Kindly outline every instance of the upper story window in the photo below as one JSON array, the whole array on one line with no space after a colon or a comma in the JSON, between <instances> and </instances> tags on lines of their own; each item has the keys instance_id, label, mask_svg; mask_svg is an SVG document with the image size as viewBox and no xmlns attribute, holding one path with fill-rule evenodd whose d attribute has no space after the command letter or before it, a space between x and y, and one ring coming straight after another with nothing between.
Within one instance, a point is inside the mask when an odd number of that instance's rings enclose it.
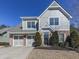
<instances>
[{"instance_id":1,"label":"upper story window","mask_svg":"<svg viewBox=\"0 0 79 59\"><path fill-rule=\"evenodd\" d=\"M59 25L59 18L50 18L50 25Z\"/></svg>"},{"instance_id":2,"label":"upper story window","mask_svg":"<svg viewBox=\"0 0 79 59\"><path fill-rule=\"evenodd\" d=\"M27 28L36 28L35 22L34 22L30 21L32 22L27 22Z\"/></svg>"}]
</instances>

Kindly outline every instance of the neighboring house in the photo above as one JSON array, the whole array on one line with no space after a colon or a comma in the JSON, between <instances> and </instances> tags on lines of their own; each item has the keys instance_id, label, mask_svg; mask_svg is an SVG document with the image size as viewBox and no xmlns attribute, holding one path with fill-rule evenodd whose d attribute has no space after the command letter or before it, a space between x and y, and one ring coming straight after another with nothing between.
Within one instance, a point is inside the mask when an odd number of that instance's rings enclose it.
<instances>
[{"instance_id":1,"label":"neighboring house","mask_svg":"<svg viewBox=\"0 0 79 59\"><path fill-rule=\"evenodd\" d=\"M44 43L47 39L48 41L51 34L51 31L58 31L59 38L59 42L64 42L65 41L67 36L70 35L70 20L68 20L72 18L72 16L68 13L55 1L53 1L53 2L40 16L36 17L21 17L22 21L22 23L21 27L18 27L12 28L7 31L9 39L8 38L8 42L9 42L11 46L24 46L28 47L32 46L32 45L34 41L34 37L36 32L39 31L41 33L42 37L42 45L46 45Z\"/></svg>"},{"instance_id":2,"label":"neighboring house","mask_svg":"<svg viewBox=\"0 0 79 59\"><path fill-rule=\"evenodd\" d=\"M9 36L7 32L7 30L10 28L3 28L5 29L1 29L0 32L0 42L7 42L8 44L9 40L8 41L9 37Z\"/></svg>"}]
</instances>

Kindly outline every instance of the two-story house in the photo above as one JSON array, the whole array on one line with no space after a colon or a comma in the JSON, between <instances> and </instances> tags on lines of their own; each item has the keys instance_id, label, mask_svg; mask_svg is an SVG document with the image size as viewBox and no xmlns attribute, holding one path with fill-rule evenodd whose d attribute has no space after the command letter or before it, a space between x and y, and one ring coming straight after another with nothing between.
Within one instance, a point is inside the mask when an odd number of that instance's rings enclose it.
<instances>
[{"instance_id":1,"label":"two-story house","mask_svg":"<svg viewBox=\"0 0 79 59\"><path fill-rule=\"evenodd\" d=\"M48 41L51 33L50 30L55 31L57 31L59 36L59 42L64 42L65 41L67 36L70 35L70 20L68 20L72 18L72 16L68 13L55 1L53 1L48 7L40 16L36 17L37 16L31 17L26 17L28 16L24 17L20 17L22 21L22 23L21 27L20 27L13 29L12 29L8 31L9 39L10 40L8 40L11 46L24 46L28 47L32 46L33 42L34 42L34 38L35 34L37 31L37 30L41 33L42 37L41 36L42 40L42 44L45 45L44 41L45 42L47 39Z\"/></svg>"}]
</instances>

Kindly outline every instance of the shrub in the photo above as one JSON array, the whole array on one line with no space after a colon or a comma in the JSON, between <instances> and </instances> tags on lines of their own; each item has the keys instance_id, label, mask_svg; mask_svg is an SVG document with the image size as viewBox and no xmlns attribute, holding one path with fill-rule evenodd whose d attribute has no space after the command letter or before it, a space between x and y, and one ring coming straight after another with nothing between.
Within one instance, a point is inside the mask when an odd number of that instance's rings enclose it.
<instances>
[{"instance_id":1,"label":"shrub","mask_svg":"<svg viewBox=\"0 0 79 59\"><path fill-rule=\"evenodd\" d=\"M58 32L56 31L54 32L52 32L52 34L49 40L49 44L52 45L57 46L59 42Z\"/></svg>"},{"instance_id":2,"label":"shrub","mask_svg":"<svg viewBox=\"0 0 79 59\"><path fill-rule=\"evenodd\" d=\"M79 45L79 36L78 31L75 30L71 32L70 35L70 36L72 40L73 47L77 47L75 46Z\"/></svg>"},{"instance_id":3,"label":"shrub","mask_svg":"<svg viewBox=\"0 0 79 59\"><path fill-rule=\"evenodd\" d=\"M5 42L0 42L0 46L5 46L5 47L9 46L9 43Z\"/></svg>"},{"instance_id":4,"label":"shrub","mask_svg":"<svg viewBox=\"0 0 79 59\"><path fill-rule=\"evenodd\" d=\"M72 40L70 36L67 36L66 40L64 44L66 47L72 47L73 45L72 44Z\"/></svg>"},{"instance_id":5,"label":"shrub","mask_svg":"<svg viewBox=\"0 0 79 59\"><path fill-rule=\"evenodd\" d=\"M35 39L35 44L34 42L35 46L40 46L42 42L41 36L39 32L36 32L35 37L34 41Z\"/></svg>"},{"instance_id":6,"label":"shrub","mask_svg":"<svg viewBox=\"0 0 79 59\"><path fill-rule=\"evenodd\" d=\"M59 43L58 46L60 47L64 47L64 43Z\"/></svg>"},{"instance_id":7,"label":"shrub","mask_svg":"<svg viewBox=\"0 0 79 59\"><path fill-rule=\"evenodd\" d=\"M65 42L65 46L69 47L73 47L74 48L78 46L79 44L79 32L75 29L71 29L70 32L70 36L67 37Z\"/></svg>"}]
</instances>

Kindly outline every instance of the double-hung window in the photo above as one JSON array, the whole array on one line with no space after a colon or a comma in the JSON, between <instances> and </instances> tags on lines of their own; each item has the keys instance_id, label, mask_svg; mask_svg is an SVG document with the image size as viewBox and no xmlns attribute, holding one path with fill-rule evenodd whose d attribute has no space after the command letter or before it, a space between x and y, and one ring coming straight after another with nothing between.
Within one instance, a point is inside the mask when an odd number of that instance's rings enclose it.
<instances>
[{"instance_id":1,"label":"double-hung window","mask_svg":"<svg viewBox=\"0 0 79 59\"><path fill-rule=\"evenodd\" d=\"M59 25L59 18L50 18L50 25Z\"/></svg>"},{"instance_id":2,"label":"double-hung window","mask_svg":"<svg viewBox=\"0 0 79 59\"><path fill-rule=\"evenodd\" d=\"M31 22L27 22L27 28L35 28L36 26L35 27L35 22L29 21Z\"/></svg>"}]
</instances>

